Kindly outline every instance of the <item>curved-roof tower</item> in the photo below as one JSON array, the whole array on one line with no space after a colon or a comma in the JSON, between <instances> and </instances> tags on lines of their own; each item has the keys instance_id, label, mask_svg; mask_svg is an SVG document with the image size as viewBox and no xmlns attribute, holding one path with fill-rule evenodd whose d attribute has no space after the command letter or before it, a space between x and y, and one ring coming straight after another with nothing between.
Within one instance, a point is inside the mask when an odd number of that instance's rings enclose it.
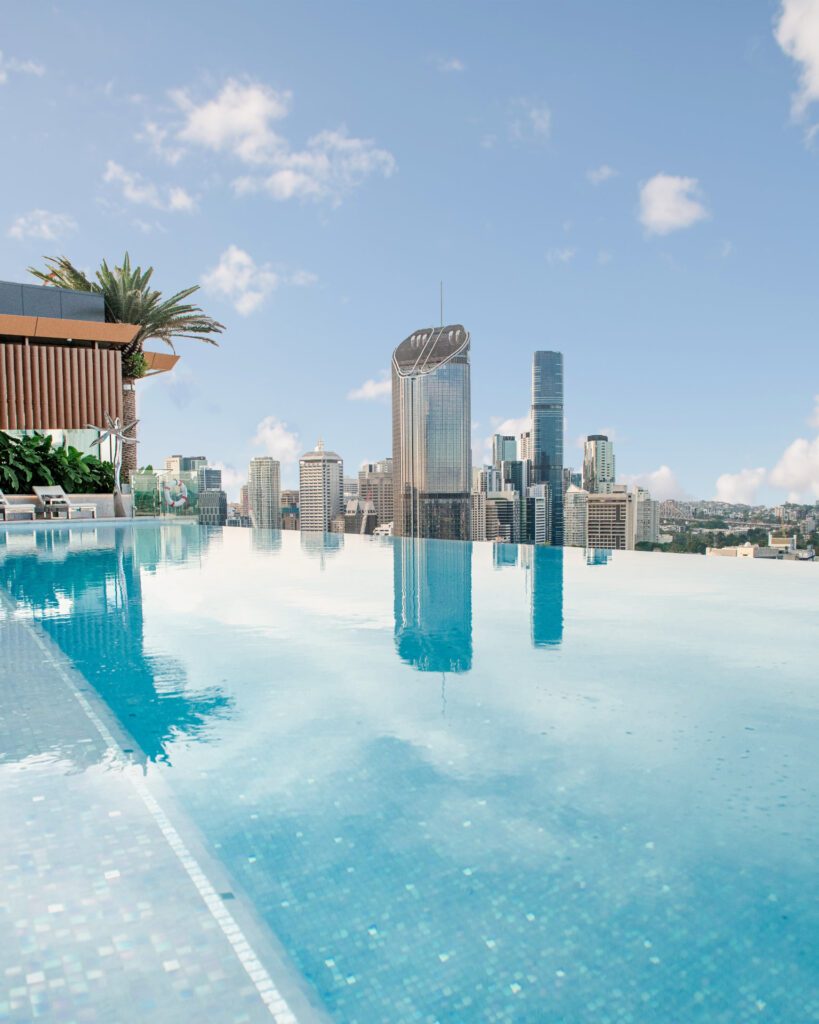
<instances>
[{"instance_id":1,"label":"curved-roof tower","mask_svg":"<svg viewBox=\"0 0 819 1024\"><path fill-rule=\"evenodd\" d=\"M416 330L396 347L392 361L394 518L394 533L399 536L468 540L470 535L471 449L470 334L461 324Z\"/></svg>"}]
</instances>

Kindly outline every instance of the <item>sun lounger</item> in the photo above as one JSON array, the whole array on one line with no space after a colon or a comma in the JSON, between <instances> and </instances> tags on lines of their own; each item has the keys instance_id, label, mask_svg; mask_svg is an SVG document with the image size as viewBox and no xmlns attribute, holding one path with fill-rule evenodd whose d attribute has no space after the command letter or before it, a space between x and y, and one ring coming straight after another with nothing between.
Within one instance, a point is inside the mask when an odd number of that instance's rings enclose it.
<instances>
[{"instance_id":1,"label":"sun lounger","mask_svg":"<svg viewBox=\"0 0 819 1024\"><path fill-rule=\"evenodd\" d=\"M33 489L43 511L44 518L50 518L59 517L61 513L65 513L68 520L74 517L79 513L88 513L91 517L96 518L97 508L95 504L87 503L74 503L70 502L62 487L56 486L35 486Z\"/></svg>"},{"instance_id":2,"label":"sun lounger","mask_svg":"<svg viewBox=\"0 0 819 1024\"><path fill-rule=\"evenodd\" d=\"M13 503L8 500L0 490L0 511L3 521L11 521L11 517L16 514L28 516L34 521L36 514L36 508L34 504L26 503Z\"/></svg>"}]
</instances>

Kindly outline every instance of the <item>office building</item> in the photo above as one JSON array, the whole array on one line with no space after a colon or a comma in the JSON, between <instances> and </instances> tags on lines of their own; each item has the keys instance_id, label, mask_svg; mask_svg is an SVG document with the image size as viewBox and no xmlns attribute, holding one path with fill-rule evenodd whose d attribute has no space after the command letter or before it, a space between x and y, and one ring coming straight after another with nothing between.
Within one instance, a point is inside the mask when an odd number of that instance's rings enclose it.
<instances>
[{"instance_id":1,"label":"office building","mask_svg":"<svg viewBox=\"0 0 819 1024\"><path fill-rule=\"evenodd\" d=\"M527 488L527 509L526 518L528 533L526 538L528 542L538 545L551 544L552 532L552 525L551 521L552 505L548 484L543 483L531 485Z\"/></svg>"},{"instance_id":2,"label":"office building","mask_svg":"<svg viewBox=\"0 0 819 1024\"><path fill-rule=\"evenodd\" d=\"M515 543L520 542L520 496L516 491L510 490L486 493L485 504L485 528L487 540Z\"/></svg>"},{"instance_id":3,"label":"office building","mask_svg":"<svg viewBox=\"0 0 819 1024\"><path fill-rule=\"evenodd\" d=\"M474 541L487 541L486 526L486 492L478 491L473 491L470 497L471 503L471 539Z\"/></svg>"},{"instance_id":4,"label":"office building","mask_svg":"<svg viewBox=\"0 0 819 1024\"><path fill-rule=\"evenodd\" d=\"M517 441L515 435L510 435L494 434L492 438L492 463L494 467L500 469L501 463L505 461L517 460Z\"/></svg>"},{"instance_id":5,"label":"office building","mask_svg":"<svg viewBox=\"0 0 819 1024\"><path fill-rule=\"evenodd\" d=\"M343 494L343 462L340 456L334 452L325 449L323 441L319 440L314 450L303 455L299 463L300 480L299 493L299 527L302 532L311 531L330 532L331 525L336 518L344 515Z\"/></svg>"},{"instance_id":6,"label":"office building","mask_svg":"<svg viewBox=\"0 0 819 1024\"><path fill-rule=\"evenodd\" d=\"M536 351L533 356L532 375L531 436L531 484L548 484L551 504L551 544L558 546L563 545L563 446L564 418L563 353L552 351Z\"/></svg>"},{"instance_id":7,"label":"office building","mask_svg":"<svg viewBox=\"0 0 819 1024\"><path fill-rule=\"evenodd\" d=\"M228 509L226 493L220 489L209 489L199 493L198 500L198 517L200 525L219 526L226 526Z\"/></svg>"},{"instance_id":8,"label":"office building","mask_svg":"<svg viewBox=\"0 0 819 1024\"><path fill-rule=\"evenodd\" d=\"M652 499L649 492L645 489L637 487L634 492L635 512L635 543L659 543L659 502Z\"/></svg>"},{"instance_id":9,"label":"office building","mask_svg":"<svg viewBox=\"0 0 819 1024\"><path fill-rule=\"evenodd\" d=\"M197 470L198 488L200 492L208 490L220 490L222 486L222 473L221 469L212 467L205 465Z\"/></svg>"},{"instance_id":10,"label":"office building","mask_svg":"<svg viewBox=\"0 0 819 1024\"><path fill-rule=\"evenodd\" d=\"M587 535L586 546L591 549L630 550L634 548L635 528L635 502L633 494L629 494L625 485L614 484L612 491L605 493L589 493L587 500Z\"/></svg>"},{"instance_id":11,"label":"office building","mask_svg":"<svg viewBox=\"0 0 819 1024\"><path fill-rule=\"evenodd\" d=\"M587 547L588 503L589 495L587 491L571 483L565 493L564 502L564 546Z\"/></svg>"},{"instance_id":12,"label":"office building","mask_svg":"<svg viewBox=\"0 0 819 1024\"><path fill-rule=\"evenodd\" d=\"M371 500L358 497L347 500L344 516L344 532L365 535L372 535L378 523L374 505Z\"/></svg>"},{"instance_id":13,"label":"office building","mask_svg":"<svg viewBox=\"0 0 819 1024\"><path fill-rule=\"evenodd\" d=\"M178 454L166 457L165 462L165 472L177 476L182 473L197 473L202 469L207 468L207 458L203 456L186 457Z\"/></svg>"},{"instance_id":14,"label":"office building","mask_svg":"<svg viewBox=\"0 0 819 1024\"><path fill-rule=\"evenodd\" d=\"M282 530L299 530L299 491L292 489L286 489L281 491L281 508Z\"/></svg>"},{"instance_id":15,"label":"office building","mask_svg":"<svg viewBox=\"0 0 819 1024\"><path fill-rule=\"evenodd\" d=\"M598 434L588 435L584 445L583 482L583 489L592 494L602 494L611 493L615 484L615 460L613 444L606 435Z\"/></svg>"},{"instance_id":16,"label":"office building","mask_svg":"<svg viewBox=\"0 0 819 1024\"><path fill-rule=\"evenodd\" d=\"M249 500L248 485L244 484L240 489L240 497L239 501L240 515L243 517L250 518L250 509Z\"/></svg>"},{"instance_id":17,"label":"office building","mask_svg":"<svg viewBox=\"0 0 819 1024\"><path fill-rule=\"evenodd\" d=\"M499 491L503 489L501 472L499 468L487 465L474 470L473 473L473 489L484 494L494 491Z\"/></svg>"},{"instance_id":18,"label":"office building","mask_svg":"<svg viewBox=\"0 0 819 1024\"><path fill-rule=\"evenodd\" d=\"M518 457L522 460L527 461L531 461L532 455L532 438L531 429L522 432L519 436L518 447Z\"/></svg>"},{"instance_id":19,"label":"office building","mask_svg":"<svg viewBox=\"0 0 819 1024\"><path fill-rule=\"evenodd\" d=\"M582 473L576 471L571 467L564 467L563 474L564 496L570 486L582 487Z\"/></svg>"},{"instance_id":20,"label":"office building","mask_svg":"<svg viewBox=\"0 0 819 1024\"><path fill-rule=\"evenodd\" d=\"M401 536L467 540L470 534L471 446L470 335L460 324L444 327L422 329L411 334L394 350L392 362L394 512L394 534Z\"/></svg>"},{"instance_id":21,"label":"office building","mask_svg":"<svg viewBox=\"0 0 819 1024\"><path fill-rule=\"evenodd\" d=\"M251 521L254 527L262 529L281 529L280 466L278 461L269 456L252 458L249 468L248 491L248 501Z\"/></svg>"},{"instance_id":22,"label":"office building","mask_svg":"<svg viewBox=\"0 0 819 1024\"><path fill-rule=\"evenodd\" d=\"M393 522L393 458L387 458L377 462L365 463L359 471L358 480L358 496L372 502L375 510L378 526Z\"/></svg>"}]
</instances>

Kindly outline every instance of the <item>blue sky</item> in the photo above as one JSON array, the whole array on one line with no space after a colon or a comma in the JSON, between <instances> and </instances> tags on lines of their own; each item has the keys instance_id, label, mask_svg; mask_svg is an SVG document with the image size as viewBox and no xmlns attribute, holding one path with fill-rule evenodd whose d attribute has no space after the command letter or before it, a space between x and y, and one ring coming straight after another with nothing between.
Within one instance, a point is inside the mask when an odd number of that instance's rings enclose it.
<instances>
[{"instance_id":1,"label":"blue sky","mask_svg":"<svg viewBox=\"0 0 819 1024\"><path fill-rule=\"evenodd\" d=\"M0 278L18 280L44 255L64 253L86 269L123 254L156 267L156 285L167 291L202 282L201 303L229 327L218 349L181 341L178 370L140 386L141 462L159 462L168 453L204 454L229 468L234 487L254 453L281 456L285 482L296 480L296 457L322 436L351 470L391 452L390 407L383 387L392 348L414 329L438 322L438 280L445 281L445 318L471 330L475 456L498 424L527 413L531 351L551 347L566 353L566 463L579 464L578 436L607 429L615 436L618 474L648 481L657 494L773 500L819 497L819 260L819 137L819 0L613 4L599 3L143 3L136 18L108 4L19 5L0 29L0 122L5 154L0 205Z\"/></svg>"}]
</instances>

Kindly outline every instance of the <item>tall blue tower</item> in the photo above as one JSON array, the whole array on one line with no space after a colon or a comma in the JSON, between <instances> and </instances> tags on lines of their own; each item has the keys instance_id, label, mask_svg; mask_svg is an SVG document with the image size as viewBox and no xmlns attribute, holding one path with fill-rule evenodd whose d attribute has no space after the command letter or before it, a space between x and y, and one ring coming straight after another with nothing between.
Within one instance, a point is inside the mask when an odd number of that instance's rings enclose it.
<instances>
[{"instance_id":1,"label":"tall blue tower","mask_svg":"<svg viewBox=\"0 0 819 1024\"><path fill-rule=\"evenodd\" d=\"M563 353L551 351L536 351L533 355L532 378L531 435L532 484L548 483L551 506L551 544L562 547L564 541L563 482L564 391L563 384Z\"/></svg>"}]
</instances>

